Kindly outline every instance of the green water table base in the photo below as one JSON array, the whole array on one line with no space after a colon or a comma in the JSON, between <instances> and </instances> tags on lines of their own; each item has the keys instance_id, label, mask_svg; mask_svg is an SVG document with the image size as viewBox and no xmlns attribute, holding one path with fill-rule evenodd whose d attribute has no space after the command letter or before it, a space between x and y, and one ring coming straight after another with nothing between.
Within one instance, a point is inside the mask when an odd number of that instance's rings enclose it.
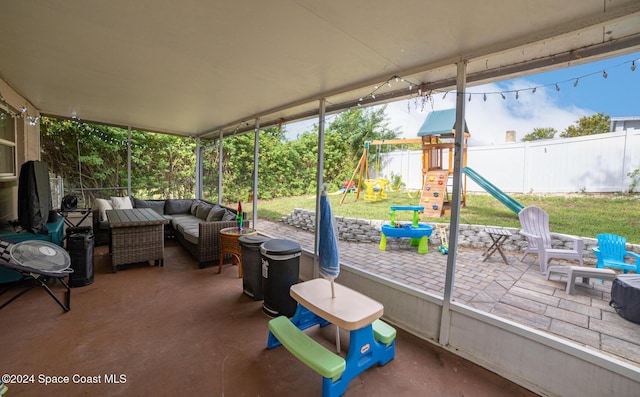
<instances>
[{"instance_id":1,"label":"green water table base","mask_svg":"<svg viewBox=\"0 0 640 397\"><path fill-rule=\"evenodd\" d=\"M425 224L419 224L417 228L411 225L407 225L400 227L395 227L391 225L382 225L381 230L382 231L379 249L385 252L387 243L387 237L397 238L410 237L410 246L417 246L419 254L428 254L428 239L432 232L432 227Z\"/></svg>"}]
</instances>

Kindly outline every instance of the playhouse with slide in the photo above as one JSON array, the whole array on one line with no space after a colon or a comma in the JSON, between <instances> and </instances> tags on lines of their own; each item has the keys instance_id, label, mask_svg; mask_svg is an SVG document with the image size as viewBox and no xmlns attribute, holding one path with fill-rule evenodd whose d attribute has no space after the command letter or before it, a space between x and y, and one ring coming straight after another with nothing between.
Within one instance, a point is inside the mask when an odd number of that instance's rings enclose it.
<instances>
[{"instance_id":1,"label":"playhouse with slide","mask_svg":"<svg viewBox=\"0 0 640 397\"><path fill-rule=\"evenodd\" d=\"M430 112L418 132L418 138L412 139L378 140L365 142L363 153L350 180L344 184L352 187L357 179L355 200L359 200L363 186L366 190L362 197L366 201L375 201L386 198L385 190L389 185L387 178L378 178L376 167L376 177L372 178L370 174L368 156L369 151L372 146L391 145L420 144L422 149L422 180L419 205L424 208L424 215L428 217L439 217L451 210L449 194L450 178L453 173L453 162L455 143L455 109L442 110ZM463 166L466 166L467 152L467 140L470 135L465 129L463 151ZM462 204L466 204L466 178L463 182ZM340 204L344 203L348 190L343 190Z\"/></svg>"},{"instance_id":2,"label":"playhouse with slide","mask_svg":"<svg viewBox=\"0 0 640 397\"><path fill-rule=\"evenodd\" d=\"M432 226L418 222L419 213L426 217L439 217L449 212L451 207L450 192L451 181L453 174L453 161L455 153L455 109L430 112L418 133L419 140L372 141L367 143L362 157L352 178L360 171L360 181L364 180L367 191L364 196L365 200L373 201L383 197L384 189L388 183L381 183L369 178L368 169L367 152L371 143L376 144L420 143L422 148L422 182L419 206L391 206L391 222L381 226L380 250L386 250L387 237L399 238L409 237L411 246L418 246L418 253L428 253L428 240L433 230ZM472 169L467 166L467 152L469 132L465 127L462 149L463 176L462 185L461 204L466 205L466 180L467 176L515 213L519 213L523 206ZM448 254L448 244L446 224L435 224L441 243L437 250L443 254ZM407 210L415 212L412 224L396 223L394 213L398 210ZM373 190L373 186L379 186L379 194ZM359 183L357 193L361 189Z\"/></svg>"},{"instance_id":3,"label":"playhouse with slide","mask_svg":"<svg viewBox=\"0 0 640 397\"><path fill-rule=\"evenodd\" d=\"M455 127L456 115L455 108L429 112L419 131L417 139L378 140L365 142L363 153L355 170L349 181L344 183L350 189L341 189L343 196L340 202L342 205L348 192L353 191L358 200L363 187L365 191L362 198L366 201L374 201L381 200L386 198L385 190L391 187L388 179L378 177L376 164L376 178L371 178L368 157L371 146L420 144L422 149L422 179L419 206L423 208L423 217L439 217L450 212L451 206L450 196L452 184L453 168L453 161L455 154ZM466 205L466 198L467 176L502 203L517 214L523 206L484 178L467 165L467 152L469 133L466 121L462 149L462 162L463 170L461 201L461 205Z\"/></svg>"}]
</instances>

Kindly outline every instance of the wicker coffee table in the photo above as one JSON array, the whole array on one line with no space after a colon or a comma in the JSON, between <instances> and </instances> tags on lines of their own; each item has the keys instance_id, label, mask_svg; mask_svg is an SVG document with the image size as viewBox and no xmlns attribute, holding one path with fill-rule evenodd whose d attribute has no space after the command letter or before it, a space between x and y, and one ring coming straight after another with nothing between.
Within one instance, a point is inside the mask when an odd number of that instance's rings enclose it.
<instances>
[{"instance_id":1,"label":"wicker coffee table","mask_svg":"<svg viewBox=\"0 0 640 397\"><path fill-rule=\"evenodd\" d=\"M221 272L225 254L231 254L232 258L232 263L236 262L238 266L239 277L242 277L243 273L242 269L241 252L241 248L238 239L243 236L252 235L257 235L257 230L250 228L239 229L238 227L230 227L219 230L220 235L221 249L218 274Z\"/></svg>"},{"instance_id":2,"label":"wicker coffee table","mask_svg":"<svg viewBox=\"0 0 640 397\"><path fill-rule=\"evenodd\" d=\"M169 221L150 208L137 208L135 209L125 209L107 210L106 213L110 228L111 236L110 251L112 262L112 271L117 273L117 266L120 265L154 260L156 265L163 266L164 246L164 226Z\"/></svg>"}]
</instances>

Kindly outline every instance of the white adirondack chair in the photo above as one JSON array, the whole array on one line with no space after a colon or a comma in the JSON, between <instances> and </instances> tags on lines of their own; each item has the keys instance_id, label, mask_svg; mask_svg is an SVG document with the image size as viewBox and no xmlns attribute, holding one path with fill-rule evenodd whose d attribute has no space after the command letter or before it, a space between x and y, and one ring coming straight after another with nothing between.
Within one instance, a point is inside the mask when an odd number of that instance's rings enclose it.
<instances>
[{"instance_id":1,"label":"white adirondack chair","mask_svg":"<svg viewBox=\"0 0 640 397\"><path fill-rule=\"evenodd\" d=\"M573 249L555 249L551 247L551 234L549 228L549 215L543 210L535 206L529 206L521 210L518 214L522 229L518 232L527 238L528 243L528 247L524 252L522 260L529 254L537 254L540 265L540 272L546 276L548 263L553 258L560 259L575 260L579 261L579 266L583 265L582 253L583 251L583 244L582 239L578 238L568 237L574 240L573 245Z\"/></svg>"}]
</instances>

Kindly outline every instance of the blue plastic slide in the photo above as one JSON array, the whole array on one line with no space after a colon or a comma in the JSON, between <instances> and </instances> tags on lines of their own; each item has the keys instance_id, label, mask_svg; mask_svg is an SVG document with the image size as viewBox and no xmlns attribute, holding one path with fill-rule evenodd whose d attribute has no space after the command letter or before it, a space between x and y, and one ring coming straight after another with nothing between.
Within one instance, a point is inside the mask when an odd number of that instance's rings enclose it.
<instances>
[{"instance_id":1,"label":"blue plastic slide","mask_svg":"<svg viewBox=\"0 0 640 397\"><path fill-rule=\"evenodd\" d=\"M470 178L482 188L489 193L508 208L516 214L518 214L524 207L524 206L498 188L479 174L469 167L465 167L461 170Z\"/></svg>"}]
</instances>

